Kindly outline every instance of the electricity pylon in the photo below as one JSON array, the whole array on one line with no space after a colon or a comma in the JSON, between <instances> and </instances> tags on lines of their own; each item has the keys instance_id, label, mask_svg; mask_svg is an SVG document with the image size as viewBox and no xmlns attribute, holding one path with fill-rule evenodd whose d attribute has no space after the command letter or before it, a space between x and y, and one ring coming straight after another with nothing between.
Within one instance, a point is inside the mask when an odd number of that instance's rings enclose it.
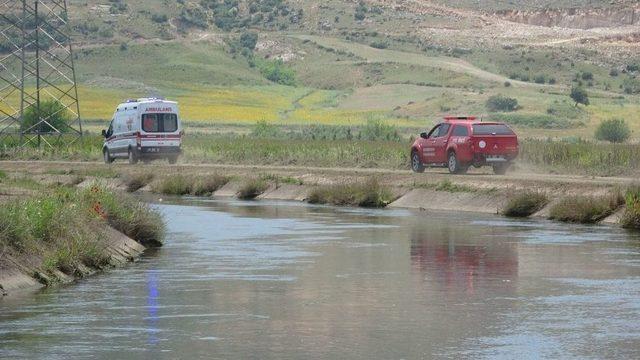
<instances>
[{"instance_id":1,"label":"electricity pylon","mask_svg":"<svg viewBox=\"0 0 640 360\"><path fill-rule=\"evenodd\" d=\"M10 146L43 145L51 147L67 145L76 141L82 136L82 125L79 106L74 63L66 0L0 0L0 145Z\"/></svg>"}]
</instances>

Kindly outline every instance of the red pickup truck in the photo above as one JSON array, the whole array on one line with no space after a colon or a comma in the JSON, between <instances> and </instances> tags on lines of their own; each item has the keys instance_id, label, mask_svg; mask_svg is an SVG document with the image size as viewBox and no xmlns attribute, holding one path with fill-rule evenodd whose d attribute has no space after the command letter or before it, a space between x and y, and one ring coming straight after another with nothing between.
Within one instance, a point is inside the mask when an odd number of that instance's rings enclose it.
<instances>
[{"instance_id":1,"label":"red pickup truck","mask_svg":"<svg viewBox=\"0 0 640 360\"><path fill-rule=\"evenodd\" d=\"M503 123L478 121L476 117L445 117L445 121L437 125L428 133L422 133L418 139L413 143L411 150L411 162L412 170L419 173L424 172L426 167L446 167L452 174L464 174L470 166L479 167L488 165L493 167L494 173L504 175L514 159L518 156L519 148L517 137L513 130Z\"/></svg>"}]
</instances>

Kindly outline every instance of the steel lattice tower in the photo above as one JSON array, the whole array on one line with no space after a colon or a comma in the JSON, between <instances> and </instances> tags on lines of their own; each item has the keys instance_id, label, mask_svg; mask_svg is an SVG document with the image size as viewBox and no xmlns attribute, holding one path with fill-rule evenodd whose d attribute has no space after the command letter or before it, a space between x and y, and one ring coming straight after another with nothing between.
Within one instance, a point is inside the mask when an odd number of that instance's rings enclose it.
<instances>
[{"instance_id":1,"label":"steel lattice tower","mask_svg":"<svg viewBox=\"0 0 640 360\"><path fill-rule=\"evenodd\" d=\"M0 139L6 145L46 145L51 147L73 143L82 136L82 125L79 106L72 46L71 42L66 0L0 0Z\"/></svg>"}]
</instances>

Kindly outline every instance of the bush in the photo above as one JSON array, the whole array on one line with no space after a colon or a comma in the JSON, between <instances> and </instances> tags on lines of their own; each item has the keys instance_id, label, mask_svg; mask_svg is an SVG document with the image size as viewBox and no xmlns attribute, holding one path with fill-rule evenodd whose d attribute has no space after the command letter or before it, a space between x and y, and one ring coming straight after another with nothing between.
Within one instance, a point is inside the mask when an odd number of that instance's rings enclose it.
<instances>
[{"instance_id":1,"label":"bush","mask_svg":"<svg viewBox=\"0 0 640 360\"><path fill-rule=\"evenodd\" d=\"M547 81L546 80L544 75L536 75L534 78L534 82L538 84L543 84Z\"/></svg>"},{"instance_id":2,"label":"bush","mask_svg":"<svg viewBox=\"0 0 640 360\"><path fill-rule=\"evenodd\" d=\"M260 179L249 179L242 185L238 191L237 196L239 199L248 200L255 198L264 192L268 188L268 184L264 180Z\"/></svg>"},{"instance_id":3,"label":"bush","mask_svg":"<svg viewBox=\"0 0 640 360\"><path fill-rule=\"evenodd\" d=\"M358 183L334 185L318 186L311 190L307 197L307 202L314 204L329 204L341 206L354 206L378 208L387 206L393 200L393 196L386 186L382 186L377 180L373 179L364 183Z\"/></svg>"},{"instance_id":4,"label":"bush","mask_svg":"<svg viewBox=\"0 0 640 360\"><path fill-rule=\"evenodd\" d=\"M56 100L46 100L40 102L40 107L39 112L35 105L32 105L27 108L24 113L24 122L23 127L24 131L32 133L36 132L45 133L65 133L69 131L68 121L69 122L71 117L65 105ZM47 122L48 124L41 122L41 119Z\"/></svg>"},{"instance_id":5,"label":"bush","mask_svg":"<svg viewBox=\"0 0 640 360\"><path fill-rule=\"evenodd\" d=\"M633 78L629 77L624 79L622 84L624 92L628 94L636 94L640 93L640 80Z\"/></svg>"},{"instance_id":6,"label":"bush","mask_svg":"<svg viewBox=\"0 0 640 360\"><path fill-rule=\"evenodd\" d=\"M640 229L640 185L635 185L626 190L625 196L625 204L626 206L625 211L620 221L621 225L625 228L632 229Z\"/></svg>"},{"instance_id":7,"label":"bush","mask_svg":"<svg viewBox=\"0 0 640 360\"><path fill-rule=\"evenodd\" d=\"M258 34L254 32L245 31L240 37L240 43L241 47L248 49L252 52L254 50L257 44L258 40Z\"/></svg>"},{"instance_id":8,"label":"bush","mask_svg":"<svg viewBox=\"0 0 640 360\"><path fill-rule=\"evenodd\" d=\"M563 199L552 207L548 218L565 222L580 223L595 223L611 215L618 207L624 203L624 199L620 193L616 193L608 196L570 196Z\"/></svg>"},{"instance_id":9,"label":"bush","mask_svg":"<svg viewBox=\"0 0 640 360\"><path fill-rule=\"evenodd\" d=\"M518 103L517 99L513 98L506 97L501 95L495 95L490 97L486 102L486 106L488 110L493 112L498 111L502 111L509 112L514 111L518 109Z\"/></svg>"},{"instance_id":10,"label":"bush","mask_svg":"<svg viewBox=\"0 0 640 360\"><path fill-rule=\"evenodd\" d=\"M587 92L583 89L580 87L573 87L571 91L570 98L574 101L576 106L579 104L583 104L583 105L587 106L590 104Z\"/></svg>"},{"instance_id":11,"label":"bush","mask_svg":"<svg viewBox=\"0 0 640 360\"><path fill-rule=\"evenodd\" d=\"M370 44L371 47L373 48L380 49L384 49L388 48L388 43L385 41L381 40L379 41L375 41Z\"/></svg>"},{"instance_id":12,"label":"bush","mask_svg":"<svg viewBox=\"0 0 640 360\"><path fill-rule=\"evenodd\" d=\"M502 212L506 217L527 217L532 215L543 209L548 203L548 199L545 193L534 191L525 191L510 197Z\"/></svg>"},{"instance_id":13,"label":"bush","mask_svg":"<svg viewBox=\"0 0 640 360\"><path fill-rule=\"evenodd\" d=\"M159 24L166 23L168 20L168 16L165 14L154 14L151 16L151 20L156 23L161 23Z\"/></svg>"},{"instance_id":14,"label":"bush","mask_svg":"<svg viewBox=\"0 0 640 360\"><path fill-rule=\"evenodd\" d=\"M260 71L265 78L271 81L282 85L286 85L291 86L295 85L295 72L290 68L286 66L282 60L277 60L271 61L264 60L256 62Z\"/></svg>"},{"instance_id":15,"label":"bush","mask_svg":"<svg viewBox=\"0 0 640 360\"><path fill-rule=\"evenodd\" d=\"M601 123L596 130L595 135L595 139L603 141L607 141L615 143L622 143L626 141L630 136L631 132L628 125L624 120L620 119L613 119L609 120L606 120Z\"/></svg>"}]
</instances>

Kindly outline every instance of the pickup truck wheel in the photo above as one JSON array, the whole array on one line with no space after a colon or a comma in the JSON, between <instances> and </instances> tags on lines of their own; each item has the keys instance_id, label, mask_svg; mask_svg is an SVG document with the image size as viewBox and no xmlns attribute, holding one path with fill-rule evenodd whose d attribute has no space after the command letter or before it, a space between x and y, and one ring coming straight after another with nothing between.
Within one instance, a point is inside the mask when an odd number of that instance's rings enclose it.
<instances>
[{"instance_id":1,"label":"pickup truck wheel","mask_svg":"<svg viewBox=\"0 0 640 360\"><path fill-rule=\"evenodd\" d=\"M493 166L493 168L494 174L499 175L505 175L508 168L509 168L510 164L506 163L508 164L497 164Z\"/></svg>"},{"instance_id":2,"label":"pickup truck wheel","mask_svg":"<svg viewBox=\"0 0 640 360\"><path fill-rule=\"evenodd\" d=\"M456 152L450 152L448 156L448 169L451 174L459 174L461 173L463 168L458 161L457 157L455 153Z\"/></svg>"},{"instance_id":3,"label":"pickup truck wheel","mask_svg":"<svg viewBox=\"0 0 640 360\"><path fill-rule=\"evenodd\" d=\"M138 160L138 159L137 155L133 149L129 148L128 153L128 160L129 164L133 165L137 164Z\"/></svg>"},{"instance_id":4,"label":"pickup truck wheel","mask_svg":"<svg viewBox=\"0 0 640 360\"><path fill-rule=\"evenodd\" d=\"M411 162L412 170L417 173L422 173L425 171L425 167L423 165L419 155L417 151L413 151L412 154L411 158Z\"/></svg>"},{"instance_id":5,"label":"pickup truck wheel","mask_svg":"<svg viewBox=\"0 0 640 360\"><path fill-rule=\"evenodd\" d=\"M108 149L105 148L103 151L103 157L105 164L110 164L112 163L114 159L111 156Z\"/></svg>"}]
</instances>

